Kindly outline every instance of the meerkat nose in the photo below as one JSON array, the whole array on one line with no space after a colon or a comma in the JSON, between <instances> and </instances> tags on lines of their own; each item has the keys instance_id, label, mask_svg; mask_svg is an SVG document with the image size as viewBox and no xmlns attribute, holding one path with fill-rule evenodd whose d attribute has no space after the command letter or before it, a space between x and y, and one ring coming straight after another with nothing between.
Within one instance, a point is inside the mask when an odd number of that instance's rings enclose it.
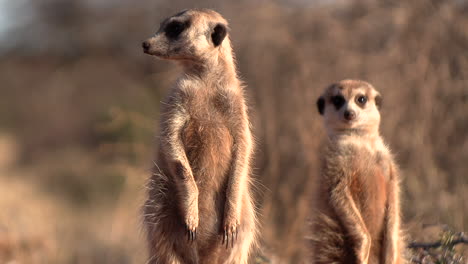
<instances>
[{"instance_id":1,"label":"meerkat nose","mask_svg":"<svg viewBox=\"0 0 468 264\"><path fill-rule=\"evenodd\" d=\"M350 110L346 110L344 113L344 116L346 120L350 121L355 119L356 115L354 111Z\"/></svg>"},{"instance_id":2,"label":"meerkat nose","mask_svg":"<svg viewBox=\"0 0 468 264\"><path fill-rule=\"evenodd\" d=\"M150 43L148 41L144 41L142 44L142 45L144 52L147 52L148 51L150 47Z\"/></svg>"}]
</instances>

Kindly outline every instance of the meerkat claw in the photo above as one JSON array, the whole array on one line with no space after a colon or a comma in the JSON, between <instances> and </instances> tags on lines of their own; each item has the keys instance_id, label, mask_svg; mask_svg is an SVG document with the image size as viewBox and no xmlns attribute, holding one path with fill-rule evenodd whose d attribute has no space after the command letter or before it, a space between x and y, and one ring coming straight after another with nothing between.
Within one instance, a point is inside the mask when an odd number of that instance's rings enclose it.
<instances>
[{"instance_id":1,"label":"meerkat claw","mask_svg":"<svg viewBox=\"0 0 468 264\"><path fill-rule=\"evenodd\" d=\"M196 228L191 229L187 226L186 225L187 241L190 242L194 242L196 238Z\"/></svg>"},{"instance_id":2,"label":"meerkat claw","mask_svg":"<svg viewBox=\"0 0 468 264\"><path fill-rule=\"evenodd\" d=\"M227 249L228 249L229 241L229 236L227 232L228 231L225 231L225 235L226 245L225 244L226 248Z\"/></svg>"}]
</instances>

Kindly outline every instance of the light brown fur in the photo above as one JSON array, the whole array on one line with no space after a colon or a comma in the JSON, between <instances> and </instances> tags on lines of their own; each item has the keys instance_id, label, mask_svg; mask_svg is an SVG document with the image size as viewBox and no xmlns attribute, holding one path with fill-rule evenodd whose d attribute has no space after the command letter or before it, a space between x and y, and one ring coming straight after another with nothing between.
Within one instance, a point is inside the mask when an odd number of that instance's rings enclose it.
<instances>
[{"instance_id":1,"label":"light brown fur","mask_svg":"<svg viewBox=\"0 0 468 264\"><path fill-rule=\"evenodd\" d=\"M399 175L397 167L391 154L379 134L380 115L378 109L381 96L370 83L354 80L344 80L328 87L317 103L324 120L328 135L324 153L321 172L316 186L312 226L311 253L312 263L382 263L389 264L404 263L401 253L399 183ZM355 112L355 119L347 121L344 114L346 110ZM345 99L341 106L337 107L333 104L335 95ZM368 99L365 104L359 105L357 98L364 96Z\"/></svg>"},{"instance_id":2,"label":"light brown fur","mask_svg":"<svg viewBox=\"0 0 468 264\"><path fill-rule=\"evenodd\" d=\"M183 66L184 72L170 92L161 112L161 125L160 146L149 188L149 197L145 206L145 221L148 233L150 256L149 263L246 263L255 241L255 215L250 186L250 161L253 144L242 86L237 77L229 36L222 37L222 41L217 47L215 43L216 25L219 30L227 29L227 22L217 13L211 10L187 10L165 20L156 35L143 44L146 53L165 59L177 60ZM164 30L171 21L179 21L190 25L175 39L168 39Z\"/></svg>"}]
</instances>

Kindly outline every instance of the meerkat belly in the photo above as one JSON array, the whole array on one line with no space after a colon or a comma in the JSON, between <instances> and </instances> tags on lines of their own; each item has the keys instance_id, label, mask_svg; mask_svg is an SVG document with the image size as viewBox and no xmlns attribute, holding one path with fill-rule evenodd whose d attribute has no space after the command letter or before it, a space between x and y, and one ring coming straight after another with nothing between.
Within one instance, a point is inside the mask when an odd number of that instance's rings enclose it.
<instances>
[{"instance_id":1,"label":"meerkat belly","mask_svg":"<svg viewBox=\"0 0 468 264\"><path fill-rule=\"evenodd\" d=\"M215 191L224 185L231 161L231 154L233 143L232 137L228 129L221 118L216 118L206 119L193 117L188 121L182 134L182 138L187 156L195 178L197 185L202 185Z\"/></svg>"},{"instance_id":2,"label":"meerkat belly","mask_svg":"<svg viewBox=\"0 0 468 264\"><path fill-rule=\"evenodd\" d=\"M386 208L387 194L387 181L383 171L378 164L373 164L363 169L357 170L354 176L351 180L351 186L353 195L359 210L373 241L381 239Z\"/></svg>"}]
</instances>

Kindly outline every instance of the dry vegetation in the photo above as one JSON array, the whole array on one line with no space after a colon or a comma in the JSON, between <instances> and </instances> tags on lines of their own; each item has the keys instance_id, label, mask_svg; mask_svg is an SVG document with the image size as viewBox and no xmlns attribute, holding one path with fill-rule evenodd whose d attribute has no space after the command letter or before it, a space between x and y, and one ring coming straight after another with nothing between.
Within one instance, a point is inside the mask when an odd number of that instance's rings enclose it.
<instances>
[{"instance_id":1,"label":"dry vegetation","mask_svg":"<svg viewBox=\"0 0 468 264\"><path fill-rule=\"evenodd\" d=\"M404 190L403 197L404 217L410 240L442 240L468 229L468 107L468 2L458 0L441 0L331 1L326 4L304 4L300 1L236 1L221 3L217 1L173 1L169 4L161 1L122 1L110 6L91 7L86 1L39 0L28 5L36 14L32 23L17 29L9 34L10 47L0 57L0 263L143 263L146 254L139 216L139 208L145 192L144 181L149 174L160 101L177 75L179 69L168 63L155 60L141 53L140 42L155 31L160 19L181 9L193 7L211 7L222 13L231 22L231 33L241 76L246 81L257 148L254 173L257 182L258 206L262 224L262 250L256 262L300 263L304 256L301 246L308 213L308 194L317 169L318 147L323 134L321 122L315 107L315 99L328 83L345 78L362 78L372 83L383 93L382 134L392 148L402 169ZM442 248L446 255L466 256L466 245ZM415 263L457 263L423 259L424 252L408 253ZM449 226L430 233L421 227L428 224Z\"/></svg>"}]
</instances>

